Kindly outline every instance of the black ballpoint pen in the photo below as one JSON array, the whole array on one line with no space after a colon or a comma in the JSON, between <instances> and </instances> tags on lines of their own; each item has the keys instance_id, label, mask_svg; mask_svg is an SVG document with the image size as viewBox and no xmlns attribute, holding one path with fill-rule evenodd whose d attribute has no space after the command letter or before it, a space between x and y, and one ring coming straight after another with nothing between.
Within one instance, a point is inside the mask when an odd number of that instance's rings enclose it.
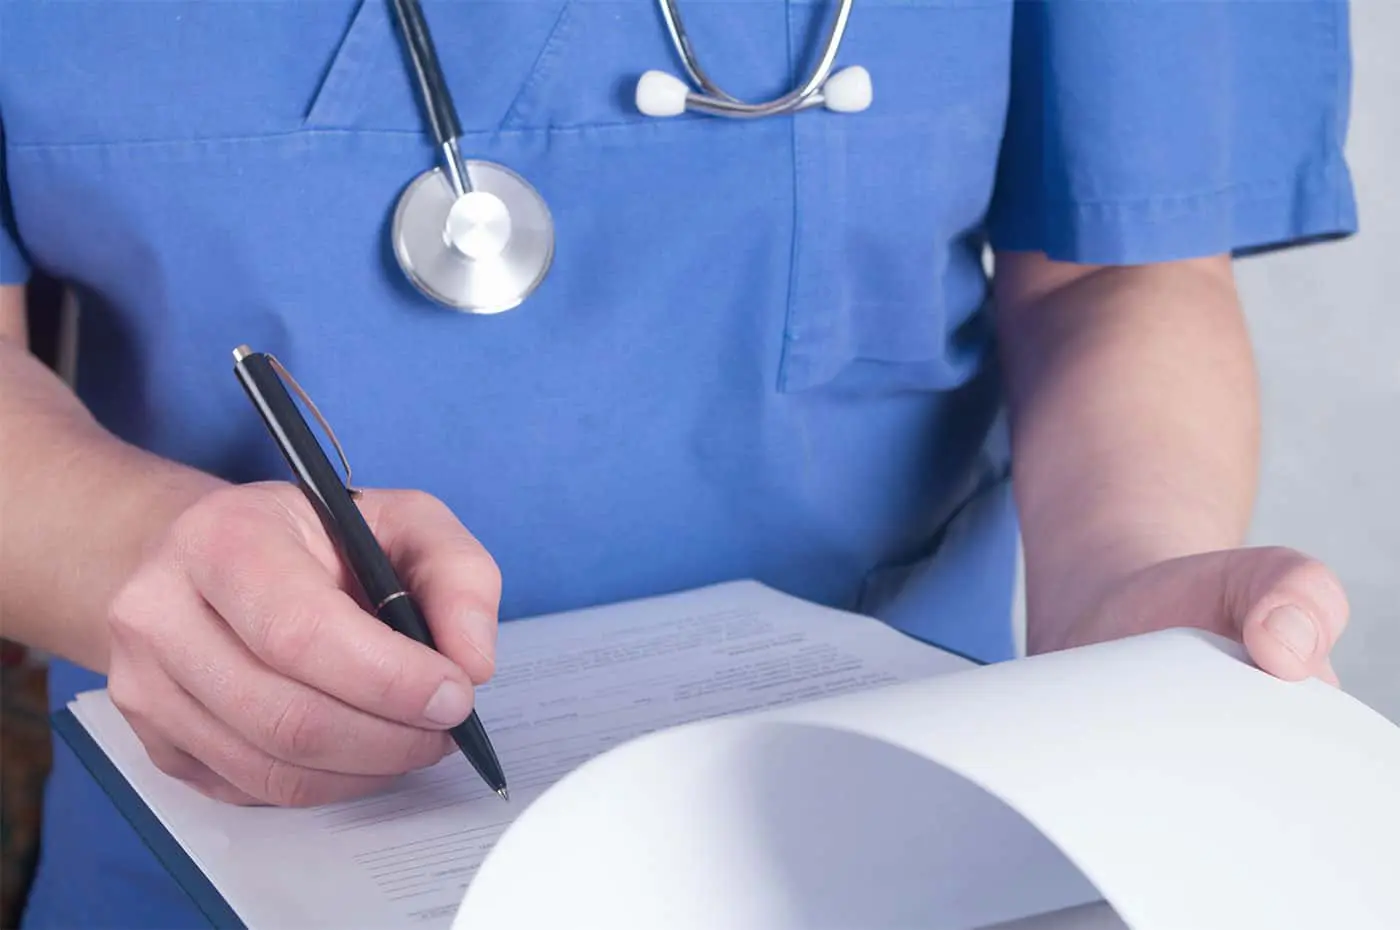
<instances>
[{"instance_id":1,"label":"black ballpoint pen","mask_svg":"<svg viewBox=\"0 0 1400 930\"><path fill-rule=\"evenodd\" d=\"M349 485L349 467L337 440L309 398L292 380L293 386L322 424L346 467L346 479L340 478L279 376L280 364L272 357L241 346L233 351L235 373L277 444L281 452L363 590L377 617L397 632L436 650L430 628L410 595L406 592L354 501L355 491ZM467 719L450 731L457 746L493 791L509 800L505 776L475 708Z\"/></svg>"}]
</instances>

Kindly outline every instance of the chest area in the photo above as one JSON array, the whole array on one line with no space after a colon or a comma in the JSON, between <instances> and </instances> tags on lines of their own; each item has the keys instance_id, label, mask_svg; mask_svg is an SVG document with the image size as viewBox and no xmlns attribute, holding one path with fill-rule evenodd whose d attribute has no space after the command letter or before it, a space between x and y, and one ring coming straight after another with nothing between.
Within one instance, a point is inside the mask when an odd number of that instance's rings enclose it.
<instances>
[{"instance_id":1,"label":"chest area","mask_svg":"<svg viewBox=\"0 0 1400 930\"><path fill-rule=\"evenodd\" d=\"M311 129L421 133L423 117L390 0L318 0L302 3L82 0L59 4L11 0L0 13L0 46L4 53L0 101L10 144L27 145L138 142L247 136ZM466 135L652 122L635 107L635 82L649 68L683 73L667 31L666 5L651 0L423 0L422 6ZM1009 70L1012 0L855 0L836 52L837 66L860 64L872 73L876 103L865 120L940 119L953 134L992 119ZM821 55L838 6L825 0L682 0L671 9L701 67L730 93L747 100L777 96L802 79Z\"/></svg>"},{"instance_id":2,"label":"chest area","mask_svg":"<svg viewBox=\"0 0 1400 930\"><path fill-rule=\"evenodd\" d=\"M566 355L582 346L646 343L651 357L677 358L707 346L706 366L737 357L760 383L798 389L822 383L856 358L919 367L914 384L945 385L962 377L945 338L982 300L972 238L990 199L1006 103L1012 28L1012 0L856 0L835 56L836 67L860 64L871 73L875 101L861 114L815 112L740 122L692 113L662 120L638 112L636 82L650 68L683 73L655 0L423 0L422 6L461 122L463 155L503 163L540 189L557 223L557 257L525 323L498 326L481 349L483 370L496 371L545 344ZM390 1L240 2L77 0L61 4L8 0L0 8L0 111L7 149L6 178L21 239L38 263L97 292L140 340L160 338L176 348L217 343L258 313L290 338L338 339L351 328L387 341L410 320L414 331L446 324L420 310L387 245L393 206L406 184L437 159ZM748 100L778 96L803 79L822 52L836 6L809 0L679 0L685 31L704 71L729 93Z\"/></svg>"}]
</instances>

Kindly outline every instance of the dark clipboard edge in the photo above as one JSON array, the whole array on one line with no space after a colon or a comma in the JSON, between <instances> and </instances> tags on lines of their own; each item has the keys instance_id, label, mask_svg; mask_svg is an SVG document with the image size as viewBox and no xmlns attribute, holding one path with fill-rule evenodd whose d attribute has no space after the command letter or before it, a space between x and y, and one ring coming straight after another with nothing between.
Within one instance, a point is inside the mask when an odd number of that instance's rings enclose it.
<instances>
[{"instance_id":1,"label":"dark clipboard edge","mask_svg":"<svg viewBox=\"0 0 1400 930\"><path fill-rule=\"evenodd\" d=\"M62 709L51 716L52 727L64 740L94 779L164 867L209 921L209 925L216 930L249 930L224 898L169 832L69 709Z\"/></svg>"}]
</instances>

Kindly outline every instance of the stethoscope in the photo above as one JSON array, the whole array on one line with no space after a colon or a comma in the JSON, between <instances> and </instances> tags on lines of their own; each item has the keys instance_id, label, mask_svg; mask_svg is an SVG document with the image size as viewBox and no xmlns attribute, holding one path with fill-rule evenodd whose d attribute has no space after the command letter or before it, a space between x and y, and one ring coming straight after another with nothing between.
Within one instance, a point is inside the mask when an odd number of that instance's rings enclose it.
<instances>
[{"instance_id":1,"label":"stethoscope","mask_svg":"<svg viewBox=\"0 0 1400 930\"><path fill-rule=\"evenodd\" d=\"M404 273L420 293L448 307L476 314L495 314L518 307L541 285L552 263L555 249L554 220L536 188L518 174L494 162L463 158L459 146L460 124L419 0L391 0L441 163L417 176L399 196L391 227L393 250ZM721 90L700 67L683 26L675 0L658 0L671 41L695 88L665 71L647 71L637 83L635 101L640 113L656 117L676 116L688 110L729 118L755 118L795 112L819 105L836 112L857 112L869 107L872 96L869 74L859 65L831 73L849 16L852 0L840 0L822 54L805 81L780 97L761 103L744 103Z\"/></svg>"}]
</instances>

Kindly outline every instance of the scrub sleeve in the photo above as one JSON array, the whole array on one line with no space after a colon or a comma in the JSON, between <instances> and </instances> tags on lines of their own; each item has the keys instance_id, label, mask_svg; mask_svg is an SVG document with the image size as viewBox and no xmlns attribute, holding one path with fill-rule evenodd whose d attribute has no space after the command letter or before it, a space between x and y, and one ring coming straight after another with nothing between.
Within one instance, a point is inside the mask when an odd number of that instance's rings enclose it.
<instances>
[{"instance_id":1,"label":"scrub sleeve","mask_svg":"<svg viewBox=\"0 0 1400 930\"><path fill-rule=\"evenodd\" d=\"M1351 76L1348 6L1339 0L1186 3L1076 0L1017 3L1013 37L1013 68L1008 124L988 226L991 244L999 250L1041 250L1055 260L1124 265L1228 253L1243 255L1352 234L1357 228L1356 204L1344 154Z\"/></svg>"}]
</instances>

